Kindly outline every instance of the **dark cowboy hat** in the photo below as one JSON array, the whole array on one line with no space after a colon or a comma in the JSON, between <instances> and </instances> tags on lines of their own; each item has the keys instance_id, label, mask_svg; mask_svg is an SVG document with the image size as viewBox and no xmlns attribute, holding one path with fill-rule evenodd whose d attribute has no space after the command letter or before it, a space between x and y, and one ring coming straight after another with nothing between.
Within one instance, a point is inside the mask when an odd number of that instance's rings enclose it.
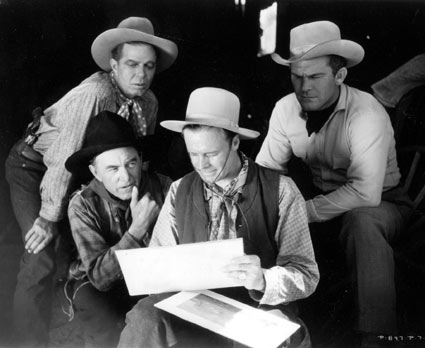
<instances>
[{"instance_id":1,"label":"dark cowboy hat","mask_svg":"<svg viewBox=\"0 0 425 348\"><path fill-rule=\"evenodd\" d=\"M87 128L85 137L82 148L73 154L66 160L65 165L66 169L73 173L77 173L87 169L90 162L94 157L106 151L122 147L128 147L130 146L139 149L137 140L131 125L122 117L114 113L107 111L103 111L89 121Z\"/></svg>"},{"instance_id":2,"label":"dark cowboy hat","mask_svg":"<svg viewBox=\"0 0 425 348\"><path fill-rule=\"evenodd\" d=\"M110 29L100 34L94 41L91 48L92 56L97 65L105 71L111 71L110 60L112 57L111 51L120 44L127 42L131 42L135 41L142 42L152 45L156 48L158 54L156 71L160 72L171 66L177 57L178 53L178 49L175 43L169 40L156 36L155 35L153 26L149 19L142 17L129 17L120 22L117 28Z\"/></svg>"}]
</instances>

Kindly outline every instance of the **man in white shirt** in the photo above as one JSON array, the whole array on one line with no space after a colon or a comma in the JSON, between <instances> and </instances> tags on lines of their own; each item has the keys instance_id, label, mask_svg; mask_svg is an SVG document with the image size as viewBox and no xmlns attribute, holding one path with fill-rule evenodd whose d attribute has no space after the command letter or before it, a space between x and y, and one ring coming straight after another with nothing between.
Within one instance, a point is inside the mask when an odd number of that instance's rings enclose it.
<instances>
[{"instance_id":1,"label":"man in white shirt","mask_svg":"<svg viewBox=\"0 0 425 348\"><path fill-rule=\"evenodd\" d=\"M357 328L361 334L362 345L380 343L378 336L383 334L396 335L396 300L394 278L394 262L391 244L398 236L410 214L410 203L398 187L400 174L397 163L393 129L386 111L373 96L344 84L348 68L360 63L364 55L364 49L355 42L341 39L339 28L333 23L326 21L303 24L291 30L290 45L291 56L287 61L276 54L271 55L274 61L290 67L294 92L278 101L271 116L269 130L256 159L257 163L286 173L289 160L294 155L302 160L310 169L312 178L312 189L306 201L308 217L312 230L313 241L317 249L323 239L330 238L329 223L338 224L338 239L342 245L354 285L354 291L357 308ZM337 251L331 250L317 250L317 254Z\"/></svg>"}]
</instances>

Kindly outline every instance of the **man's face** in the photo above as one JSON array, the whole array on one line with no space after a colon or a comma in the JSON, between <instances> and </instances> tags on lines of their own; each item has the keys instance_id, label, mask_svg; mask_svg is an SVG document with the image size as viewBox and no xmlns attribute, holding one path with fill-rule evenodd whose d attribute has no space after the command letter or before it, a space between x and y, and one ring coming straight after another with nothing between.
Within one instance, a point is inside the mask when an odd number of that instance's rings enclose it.
<instances>
[{"instance_id":1,"label":"man's face","mask_svg":"<svg viewBox=\"0 0 425 348\"><path fill-rule=\"evenodd\" d=\"M156 66L156 54L155 50L150 44L138 43L136 44L124 44L122 50L120 59L117 62L115 59L111 58L110 62L116 83L124 95L129 98L140 97L149 89L154 77Z\"/></svg>"},{"instance_id":2,"label":"man's face","mask_svg":"<svg viewBox=\"0 0 425 348\"><path fill-rule=\"evenodd\" d=\"M124 147L106 151L100 154L95 158L94 163L90 165L90 169L94 176L101 182L102 182L108 192L122 200L127 200L131 199L133 185L138 187L141 179L141 159L135 148L131 147Z\"/></svg>"},{"instance_id":3,"label":"man's face","mask_svg":"<svg viewBox=\"0 0 425 348\"><path fill-rule=\"evenodd\" d=\"M331 68L328 64L329 60L329 56L325 56L308 60L304 60L291 64L291 79L297 99L301 105L304 111L317 111L325 109L334 103L338 97L339 93L339 80L335 78Z\"/></svg>"},{"instance_id":4,"label":"man's face","mask_svg":"<svg viewBox=\"0 0 425 348\"><path fill-rule=\"evenodd\" d=\"M201 177L203 181L210 184L215 182L217 183L232 180L235 176L235 169L240 163L237 152L239 145L239 139L237 136L232 140L227 139L225 134L222 129L212 127L212 128L193 129L187 128L183 131L184 139L191 162L195 170Z\"/></svg>"}]
</instances>

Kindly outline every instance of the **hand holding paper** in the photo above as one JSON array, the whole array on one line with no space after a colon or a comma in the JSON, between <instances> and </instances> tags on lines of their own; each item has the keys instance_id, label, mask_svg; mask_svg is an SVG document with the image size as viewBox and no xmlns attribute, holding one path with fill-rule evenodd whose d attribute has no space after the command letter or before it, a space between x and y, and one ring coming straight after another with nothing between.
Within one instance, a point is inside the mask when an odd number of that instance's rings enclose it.
<instances>
[{"instance_id":1,"label":"hand holding paper","mask_svg":"<svg viewBox=\"0 0 425 348\"><path fill-rule=\"evenodd\" d=\"M140 295L184 290L188 291L241 286L241 280L232 278L224 269L234 258L243 256L243 242L240 238L236 239L179 245L175 246L154 247L126 250L117 250L116 254L122 270L130 295Z\"/></svg>"},{"instance_id":2,"label":"hand holding paper","mask_svg":"<svg viewBox=\"0 0 425 348\"><path fill-rule=\"evenodd\" d=\"M237 281L246 288L252 290L264 291L265 287L265 281L261 266L260 260L257 255L242 255L244 256L237 257L231 260L224 268L225 272L229 274L229 276Z\"/></svg>"}]
</instances>

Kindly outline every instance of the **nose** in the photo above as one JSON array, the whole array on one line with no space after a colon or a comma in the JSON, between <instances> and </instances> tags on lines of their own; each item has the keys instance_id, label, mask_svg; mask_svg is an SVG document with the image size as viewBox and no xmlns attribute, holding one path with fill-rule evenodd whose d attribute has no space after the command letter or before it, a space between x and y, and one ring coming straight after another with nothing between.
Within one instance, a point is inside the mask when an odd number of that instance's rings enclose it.
<instances>
[{"instance_id":1,"label":"nose","mask_svg":"<svg viewBox=\"0 0 425 348\"><path fill-rule=\"evenodd\" d=\"M130 180L130 175L127 169L125 168L121 168L120 172L119 173L119 179L123 182L129 182Z\"/></svg>"},{"instance_id":2,"label":"nose","mask_svg":"<svg viewBox=\"0 0 425 348\"><path fill-rule=\"evenodd\" d=\"M200 156L196 159L196 163L195 167L199 170L201 170L208 167L209 165L209 161L207 156Z\"/></svg>"},{"instance_id":3,"label":"nose","mask_svg":"<svg viewBox=\"0 0 425 348\"><path fill-rule=\"evenodd\" d=\"M138 65L136 72L137 75L141 77L144 77L145 73L145 69L144 65L140 64L141 65Z\"/></svg>"},{"instance_id":4,"label":"nose","mask_svg":"<svg viewBox=\"0 0 425 348\"><path fill-rule=\"evenodd\" d=\"M308 92L311 88L311 84L308 78L304 77L302 79L301 86L301 90L304 92Z\"/></svg>"}]
</instances>

